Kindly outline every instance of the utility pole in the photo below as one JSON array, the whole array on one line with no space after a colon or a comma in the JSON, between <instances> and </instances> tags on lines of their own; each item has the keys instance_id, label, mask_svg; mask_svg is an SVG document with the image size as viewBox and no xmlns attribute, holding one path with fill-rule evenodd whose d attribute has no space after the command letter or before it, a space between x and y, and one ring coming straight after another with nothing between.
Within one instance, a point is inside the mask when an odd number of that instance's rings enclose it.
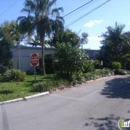
<instances>
[{"instance_id":1,"label":"utility pole","mask_svg":"<svg viewBox=\"0 0 130 130\"><path fill-rule=\"evenodd\" d=\"M20 41L18 39L17 44L17 57L18 55L17 60L17 69L20 69Z\"/></svg>"}]
</instances>

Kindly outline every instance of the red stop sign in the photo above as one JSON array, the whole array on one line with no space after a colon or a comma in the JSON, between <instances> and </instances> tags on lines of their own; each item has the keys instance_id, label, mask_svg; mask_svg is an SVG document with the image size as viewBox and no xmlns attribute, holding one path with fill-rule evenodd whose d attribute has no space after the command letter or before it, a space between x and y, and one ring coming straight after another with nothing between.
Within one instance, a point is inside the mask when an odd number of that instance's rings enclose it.
<instances>
[{"instance_id":1,"label":"red stop sign","mask_svg":"<svg viewBox=\"0 0 130 130\"><path fill-rule=\"evenodd\" d=\"M39 54L35 53L33 54L31 54L30 57L30 65L33 66L39 66Z\"/></svg>"}]
</instances>

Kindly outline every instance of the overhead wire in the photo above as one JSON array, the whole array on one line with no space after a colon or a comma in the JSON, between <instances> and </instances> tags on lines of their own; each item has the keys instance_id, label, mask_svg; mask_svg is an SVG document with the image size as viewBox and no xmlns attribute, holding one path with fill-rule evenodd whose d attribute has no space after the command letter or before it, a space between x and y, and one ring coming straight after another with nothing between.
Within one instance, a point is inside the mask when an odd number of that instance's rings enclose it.
<instances>
[{"instance_id":1,"label":"overhead wire","mask_svg":"<svg viewBox=\"0 0 130 130\"><path fill-rule=\"evenodd\" d=\"M87 13L75 20L69 24L65 26L66 28L75 23L83 18L96 10L104 5L110 1L111 0L107 0L107 1L101 4Z\"/></svg>"},{"instance_id":2,"label":"overhead wire","mask_svg":"<svg viewBox=\"0 0 130 130\"><path fill-rule=\"evenodd\" d=\"M73 12L73 15L69 16L70 17L65 18L65 22L66 21L78 14L85 10L87 8L88 8L100 0L96 0L92 3L89 3L91 4L87 6L87 4L84 8L82 7L84 9L80 10L82 9L79 10L77 7L78 10L76 10ZM75 15L74 12L76 13ZM79 12L78 13L78 11L79 11Z\"/></svg>"},{"instance_id":3,"label":"overhead wire","mask_svg":"<svg viewBox=\"0 0 130 130\"><path fill-rule=\"evenodd\" d=\"M5 13L11 8L18 2L19 2L19 0L15 0L5 11L0 14L0 16L1 16Z\"/></svg>"},{"instance_id":4,"label":"overhead wire","mask_svg":"<svg viewBox=\"0 0 130 130\"><path fill-rule=\"evenodd\" d=\"M94 0L90 0L90 1L77 8L63 16L64 17L68 16L69 15L83 7L92 2Z\"/></svg>"}]
</instances>

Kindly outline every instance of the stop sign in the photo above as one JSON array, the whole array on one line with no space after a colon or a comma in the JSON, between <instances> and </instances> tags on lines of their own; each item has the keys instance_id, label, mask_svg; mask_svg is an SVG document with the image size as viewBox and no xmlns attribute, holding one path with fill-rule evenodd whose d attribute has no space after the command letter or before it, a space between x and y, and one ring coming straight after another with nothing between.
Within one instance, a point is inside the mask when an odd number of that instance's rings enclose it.
<instances>
[{"instance_id":1,"label":"stop sign","mask_svg":"<svg viewBox=\"0 0 130 130\"><path fill-rule=\"evenodd\" d=\"M39 66L39 54L35 53L33 54L31 54L30 57L30 65L33 66Z\"/></svg>"}]
</instances>

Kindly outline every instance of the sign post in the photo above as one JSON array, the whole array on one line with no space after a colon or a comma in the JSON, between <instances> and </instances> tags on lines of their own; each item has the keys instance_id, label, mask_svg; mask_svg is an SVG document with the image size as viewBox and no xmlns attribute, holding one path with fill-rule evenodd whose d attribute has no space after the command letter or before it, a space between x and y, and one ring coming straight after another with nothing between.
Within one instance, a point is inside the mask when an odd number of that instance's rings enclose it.
<instances>
[{"instance_id":1,"label":"sign post","mask_svg":"<svg viewBox=\"0 0 130 130\"><path fill-rule=\"evenodd\" d=\"M33 66L34 66L34 84L36 81L36 66L39 66L39 54L35 53L33 54L31 54L30 57L30 65Z\"/></svg>"},{"instance_id":2,"label":"sign post","mask_svg":"<svg viewBox=\"0 0 130 130\"><path fill-rule=\"evenodd\" d=\"M102 78L103 76L103 61L101 61L102 71Z\"/></svg>"}]
</instances>

